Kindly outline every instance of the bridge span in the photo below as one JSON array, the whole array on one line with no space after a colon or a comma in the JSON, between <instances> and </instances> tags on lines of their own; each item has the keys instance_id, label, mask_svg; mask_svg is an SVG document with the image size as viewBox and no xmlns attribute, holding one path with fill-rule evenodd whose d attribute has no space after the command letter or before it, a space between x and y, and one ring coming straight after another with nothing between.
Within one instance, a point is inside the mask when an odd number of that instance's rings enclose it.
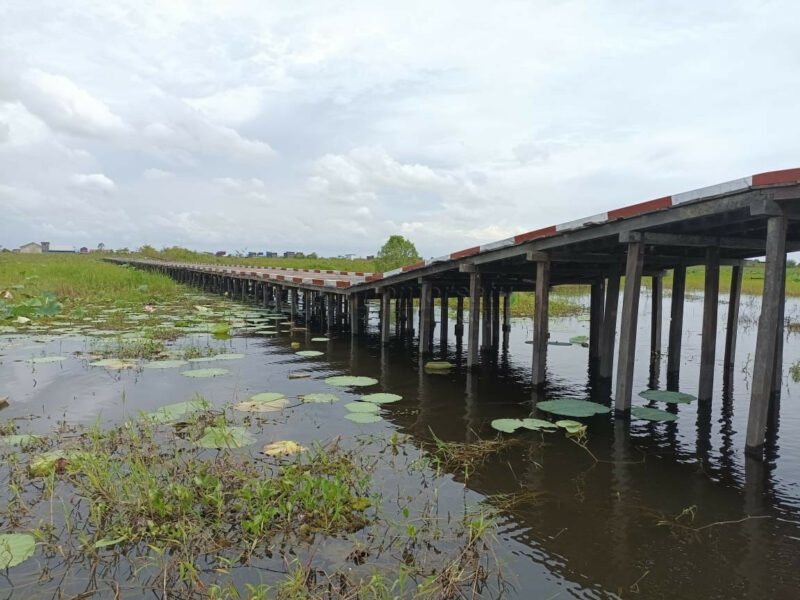
<instances>
[{"instance_id":1,"label":"bridge span","mask_svg":"<svg viewBox=\"0 0 800 600\"><path fill-rule=\"evenodd\" d=\"M584 284L591 288L589 359L599 377L611 380L616 366L614 403L617 416L625 419L630 413L640 291L643 276L651 278L652 294L651 357L661 356L663 276L667 270L673 270L671 311L666 339L668 388L677 389L680 366L686 267L703 264L706 273L698 393L699 402L712 402L717 340L721 264L732 267L723 363L725 372L733 368L744 259L766 256L764 292L758 328L746 443L747 453L761 458L772 405L776 406L781 387L785 296L786 252L800 250L800 168L763 173L695 190L651 200L553 226L549 226L382 273L367 273L132 260L122 261L143 268L161 271L183 282L201 286L206 289L273 306L315 328L349 330L353 338L366 331L366 302L380 300L380 333L383 344L391 341L393 321L397 335L414 335L415 316L420 355L432 352L436 325L446 338L449 300L456 299L456 336L466 335L466 366L478 368L482 350L493 350L508 342L510 294L518 290L535 292L532 368L533 386L542 387L546 377L550 288L566 284ZM437 323L434 298L441 300Z\"/></svg>"}]
</instances>

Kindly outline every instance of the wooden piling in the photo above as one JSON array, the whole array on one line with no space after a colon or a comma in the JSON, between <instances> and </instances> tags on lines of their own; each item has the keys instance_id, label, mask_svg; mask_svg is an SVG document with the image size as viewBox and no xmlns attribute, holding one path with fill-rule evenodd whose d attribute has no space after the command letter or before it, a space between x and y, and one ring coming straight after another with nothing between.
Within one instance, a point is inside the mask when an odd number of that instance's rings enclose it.
<instances>
[{"instance_id":1,"label":"wooden piling","mask_svg":"<svg viewBox=\"0 0 800 600\"><path fill-rule=\"evenodd\" d=\"M600 340L603 318L604 309L605 281L601 279L591 284L590 299L590 324L589 347L589 355L590 363L594 364L599 360L601 347Z\"/></svg>"},{"instance_id":2,"label":"wooden piling","mask_svg":"<svg viewBox=\"0 0 800 600\"><path fill-rule=\"evenodd\" d=\"M774 377L773 381L772 396L772 402L773 408L777 405L781 392L783 380L782 375L782 371L784 343L785 309L786 266L786 256L785 253L780 257L784 266L781 270L782 278L780 289L785 292L781 294L779 308L775 318L777 327Z\"/></svg>"},{"instance_id":3,"label":"wooden piling","mask_svg":"<svg viewBox=\"0 0 800 600\"><path fill-rule=\"evenodd\" d=\"M717 337L717 332L719 297L719 246L706 249L704 302L700 361L700 372L698 390L698 400L705 402L711 401L713 394L713 387L715 364L715 353Z\"/></svg>"},{"instance_id":4,"label":"wooden piling","mask_svg":"<svg viewBox=\"0 0 800 600\"><path fill-rule=\"evenodd\" d=\"M447 348L448 326L448 319L449 301L448 290L446 286L442 286L440 296L440 340L440 344L443 351Z\"/></svg>"},{"instance_id":5,"label":"wooden piling","mask_svg":"<svg viewBox=\"0 0 800 600\"><path fill-rule=\"evenodd\" d=\"M549 331L549 298L550 276L550 261L544 260L536 262L536 278L533 339L532 382L534 387L541 387L546 381L546 365Z\"/></svg>"},{"instance_id":6,"label":"wooden piling","mask_svg":"<svg viewBox=\"0 0 800 600\"><path fill-rule=\"evenodd\" d=\"M500 289L494 288L491 295L492 307L491 346L492 352L496 352L499 348L500 332Z\"/></svg>"},{"instance_id":7,"label":"wooden piling","mask_svg":"<svg viewBox=\"0 0 800 600\"><path fill-rule=\"evenodd\" d=\"M640 242L630 242L628 246L625 279L618 360L615 399L615 411L619 414L625 415L629 413L631 404L637 328L642 269L644 260L644 244Z\"/></svg>"},{"instance_id":8,"label":"wooden piling","mask_svg":"<svg viewBox=\"0 0 800 600\"><path fill-rule=\"evenodd\" d=\"M674 379L677 384L680 370L685 291L686 267L681 265L674 267L671 300L667 366L667 380Z\"/></svg>"},{"instance_id":9,"label":"wooden piling","mask_svg":"<svg viewBox=\"0 0 800 600\"><path fill-rule=\"evenodd\" d=\"M490 348L491 338L491 327L492 323L491 318L491 290L490 286L486 285L483 290L482 309L482 330L481 343L480 347L482 351L486 351Z\"/></svg>"},{"instance_id":10,"label":"wooden piling","mask_svg":"<svg viewBox=\"0 0 800 600\"><path fill-rule=\"evenodd\" d=\"M774 383L778 328L775 318L780 310L781 299L785 292L783 288L785 268L785 253L787 222L786 216L770 216L767 220L766 257L764 288L757 336L745 450L749 454L760 459L763 455L767 421Z\"/></svg>"},{"instance_id":11,"label":"wooden piling","mask_svg":"<svg viewBox=\"0 0 800 600\"><path fill-rule=\"evenodd\" d=\"M426 281L421 284L420 291L419 320L419 350L420 356L427 355L430 351L430 343L432 328L431 320L432 286L430 282Z\"/></svg>"},{"instance_id":12,"label":"wooden piling","mask_svg":"<svg viewBox=\"0 0 800 600\"><path fill-rule=\"evenodd\" d=\"M505 289L503 295L503 316L502 320L503 342L503 349L508 350L510 331L511 328L510 323L510 309L511 293L509 289Z\"/></svg>"},{"instance_id":13,"label":"wooden piling","mask_svg":"<svg viewBox=\"0 0 800 600\"><path fill-rule=\"evenodd\" d=\"M359 314L359 294L351 294L349 298L350 320L350 327L351 337L355 337L359 335L360 331L359 325L360 321Z\"/></svg>"},{"instance_id":14,"label":"wooden piling","mask_svg":"<svg viewBox=\"0 0 800 600\"><path fill-rule=\"evenodd\" d=\"M456 320L455 329L455 334L457 338L463 337L464 327L464 298L460 291L457 295Z\"/></svg>"},{"instance_id":15,"label":"wooden piling","mask_svg":"<svg viewBox=\"0 0 800 600\"><path fill-rule=\"evenodd\" d=\"M381 301L381 342L384 346L389 343L391 335L391 289L387 287L383 291Z\"/></svg>"},{"instance_id":16,"label":"wooden piling","mask_svg":"<svg viewBox=\"0 0 800 600\"><path fill-rule=\"evenodd\" d=\"M616 335L617 316L619 300L620 282L620 273L616 268L609 271L606 289L606 300L603 315L603 320L600 338L600 356L598 374L601 378L611 379L613 371Z\"/></svg>"},{"instance_id":17,"label":"wooden piling","mask_svg":"<svg viewBox=\"0 0 800 600\"><path fill-rule=\"evenodd\" d=\"M660 361L662 342L663 299L663 277L660 275L652 275L651 280L651 348L650 346L651 361Z\"/></svg>"},{"instance_id":18,"label":"wooden piling","mask_svg":"<svg viewBox=\"0 0 800 600\"><path fill-rule=\"evenodd\" d=\"M727 319L726 340L724 354L724 370L728 371L732 369L734 365L735 359L741 292L743 268L740 266L732 266L731 281Z\"/></svg>"},{"instance_id":19,"label":"wooden piling","mask_svg":"<svg viewBox=\"0 0 800 600\"><path fill-rule=\"evenodd\" d=\"M468 368L476 368L478 364L479 348L480 308L481 288L481 280L480 273L473 271L470 275L470 296L468 340L467 365Z\"/></svg>"},{"instance_id":20,"label":"wooden piling","mask_svg":"<svg viewBox=\"0 0 800 600\"><path fill-rule=\"evenodd\" d=\"M406 332L409 337L413 337L414 331L414 293L413 289L409 289L408 294L406 300Z\"/></svg>"}]
</instances>

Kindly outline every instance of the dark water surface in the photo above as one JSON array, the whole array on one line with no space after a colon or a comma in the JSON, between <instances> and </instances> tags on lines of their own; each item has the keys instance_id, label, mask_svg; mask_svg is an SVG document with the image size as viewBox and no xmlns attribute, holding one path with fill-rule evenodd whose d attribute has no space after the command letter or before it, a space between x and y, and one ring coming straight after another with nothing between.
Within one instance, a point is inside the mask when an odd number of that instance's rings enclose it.
<instances>
[{"instance_id":1,"label":"dark water surface","mask_svg":"<svg viewBox=\"0 0 800 600\"><path fill-rule=\"evenodd\" d=\"M800 387L790 378L787 367L800 358L800 335L787 334L784 355L784 382L779 426L763 463L746 460L743 452L759 299L745 298L742 307L736 367L726 380L722 372L725 306L721 306L714 398L710 406L678 405L676 423L618 422L609 414L588 419L588 444L585 449L561 434L519 433L525 443L467 474L455 470L438 483L440 507L453 512L482 501L499 508L498 546L511 598L800 598ZM306 404L287 411L264 439L293 439L303 444L341 436L344 444L378 448L395 431L409 436L409 462L424 454L433 437L460 442L496 436L488 424L494 418L527 416L532 413L530 319L513 320L508 351L482 358L481 370L469 375L463 368L465 357L451 328L446 349L436 344L437 356L459 365L447 375L427 375L417 361L415 340L395 339L383 349L374 334L351 344L349 334L333 335L330 342L311 344L311 334L283 332L270 338L238 336L224 343L228 351L245 353L245 359L195 365L190 368L221 367L231 369L229 376L193 380L180 375L182 369L114 371L93 367L72 353L91 350L88 338L61 338L45 341L10 335L0 336L0 396L10 395L13 404L0 412L1 420L31 415L36 418L20 423L24 431L49 433L61 422L110 424L165 404L187 400L196 392L218 406L264 391L284 392L289 398L309 392L337 392L343 401L329 405ZM587 348L572 346L549 346L547 397L575 396L610 405L612 386L590 379ZM384 391L403 395L403 401L381 407L384 422L360 426L343 419L345 401L361 390L334 390L322 380L333 374L367 375L381 382L366 392ZM680 390L696 395L699 366L702 299L687 300ZM56 597L55 585L40 587L31 582L36 565L0 577L0 597ZM649 303L642 300L634 390L649 387ZM588 322L579 317L551 320L551 340L562 341L588 332ZM409 498L418 493L419 477L398 478L397 471L378 468L378 486L408 487ZM297 357L289 345L293 340L324 351L326 355L313 359ZM33 365L23 361L42 352L70 357L61 363ZM786 316L799 321L800 302L789 299ZM82 588L77 576L62 585L78 594ZM289 380L289 372L312 371L313 378ZM245 570L237 578L240 585L253 579ZM668 328L669 300L665 299L664 333ZM661 388L666 368L666 355L661 362ZM325 543L335 558L335 539ZM196 335L198 343L208 343L208 336ZM634 405L649 405L636 397Z\"/></svg>"}]
</instances>

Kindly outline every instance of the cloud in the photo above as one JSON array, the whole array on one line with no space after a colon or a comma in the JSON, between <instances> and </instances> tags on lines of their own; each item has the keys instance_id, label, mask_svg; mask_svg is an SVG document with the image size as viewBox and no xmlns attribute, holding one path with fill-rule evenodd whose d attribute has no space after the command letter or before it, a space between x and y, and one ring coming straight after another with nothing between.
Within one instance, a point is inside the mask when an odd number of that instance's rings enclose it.
<instances>
[{"instance_id":1,"label":"cloud","mask_svg":"<svg viewBox=\"0 0 800 600\"><path fill-rule=\"evenodd\" d=\"M160 169L156 168L148 168L144 170L142 175L144 179L151 180L167 179L175 176L173 172Z\"/></svg>"},{"instance_id":2,"label":"cloud","mask_svg":"<svg viewBox=\"0 0 800 600\"><path fill-rule=\"evenodd\" d=\"M115 183L108 177L99 173L91 174L75 174L70 179L71 184L76 187L91 191L109 193L115 190Z\"/></svg>"}]
</instances>

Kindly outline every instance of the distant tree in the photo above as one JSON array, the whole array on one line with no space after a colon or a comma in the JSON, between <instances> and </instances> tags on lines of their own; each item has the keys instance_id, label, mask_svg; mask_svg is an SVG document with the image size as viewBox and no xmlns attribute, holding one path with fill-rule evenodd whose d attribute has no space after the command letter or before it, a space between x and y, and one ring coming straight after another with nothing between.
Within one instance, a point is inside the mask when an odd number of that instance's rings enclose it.
<instances>
[{"instance_id":1,"label":"distant tree","mask_svg":"<svg viewBox=\"0 0 800 600\"><path fill-rule=\"evenodd\" d=\"M786 263L787 268L794 268L797 266L797 262L793 260L787 258Z\"/></svg>"},{"instance_id":2,"label":"distant tree","mask_svg":"<svg viewBox=\"0 0 800 600\"><path fill-rule=\"evenodd\" d=\"M100 242L97 246L97 250L102 252L105 248L105 244L102 242Z\"/></svg>"},{"instance_id":3,"label":"distant tree","mask_svg":"<svg viewBox=\"0 0 800 600\"><path fill-rule=\"evenodd\" d=\"M314 259L318 259L318 255L314 252L311 253L306 255L305 258Z\"/></svg>"},{"instance_id":4,"label":"distant tree","mask_svg":"<svg viewBox=\"0 0 800 600\"><path fill-rule=\"evenodd\" d=\"M392 235L381 248L378 253L376 259L376 265L382 271L387 271L420 261L420 257L414 244L410 241L399 235Z\"/></svg>"}]
</instances>

